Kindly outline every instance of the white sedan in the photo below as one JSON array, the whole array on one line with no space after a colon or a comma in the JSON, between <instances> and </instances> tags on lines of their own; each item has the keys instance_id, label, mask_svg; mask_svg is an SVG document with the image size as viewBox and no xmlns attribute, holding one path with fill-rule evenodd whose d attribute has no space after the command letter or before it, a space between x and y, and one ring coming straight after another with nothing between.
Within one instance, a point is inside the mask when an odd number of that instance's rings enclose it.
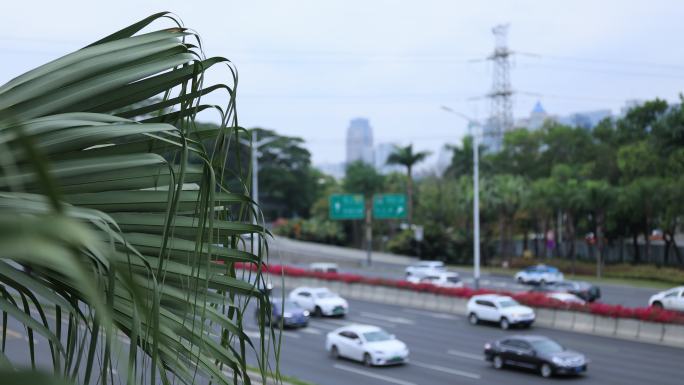
<instances>
[{"instance_id":1,"label":"white sedan","mask_svg":"<svg viewBox=\"0 0 684 385\"><path fill-rule=\"evenodd\" d=\"M680 286L656 294L650 297L649 302L649 306L658 307L663 309L680 311L684 311L684 286Z\"/></svg>"},{"instance_id":2,"label":"white sedan","mask_svg":"<svg viewBox=\"0 0 684 385\"><path fill-rule=\"evenodd\" d=\"M551 292L546 294L547 297L553 299L560 301L567 304L573 304L584 305L587 303L583 299L575 295L570 293L560 292Z\"/></svg>"},{"instance_id":3,"label":"white sedan","mask_svg":"<svg viewBox=\"0 0 684 385\"><path fill-rule=\"evenodd\" d=\"M554 267L541 264L528 267L516 273L514 278L520 283L525 284L540 284L542 285L550 283L560 282L564 280L563 273Z\"/></svg>"},{"instance_id":4,"label":"white sedan","mask_svg":"<svg viewBox=\"0 0 684 385\"><path fill-rule=\"evenodd\" d=\"M445 270L445 266L443 262L439 261L421 261L409 266L405 270L405 274L407 278L412 276L420 278L427 275L441 272Z\"/></svg>"},{"instance_id":5,"label":"white sedan","mask_svg":"<svg viewBox=\"0 0 684 385\"><path fill-rule=\"evenodd\" d=\"M344 316L348 311L349 307L347 301L335 293L326 288L321 288L299 287L289 293L289 299L303 309L307 310L316 316Z\"/></svg>"},{"instance_id":6,"label":"white sedan","mask_svg":"<svg viewBox=\"0 0 684 385\"><path fill-rule=\"evenodd\" d=\"M412 275L407 277L407 281L414 283L428 283L436 286L448 288L452 288L463 287L463 283L460 278L459 274L455 272L442 271L440 272L430 273L430 274L420 277Z\"/></svg>"},{"instance_id":7,"label":"white sedan","mask_svg":"<svg viewBox=\"0 0 684 385\"><path fill-rule=\"evenodd\" d=\"M351 324L337 329L327 334L325 346L331 357L336 358L343 357L362 362L367 366L402 364L408 362L409 351L406 344L396 338L379 327L369 325Z\"/></svg>"}]
</instances>

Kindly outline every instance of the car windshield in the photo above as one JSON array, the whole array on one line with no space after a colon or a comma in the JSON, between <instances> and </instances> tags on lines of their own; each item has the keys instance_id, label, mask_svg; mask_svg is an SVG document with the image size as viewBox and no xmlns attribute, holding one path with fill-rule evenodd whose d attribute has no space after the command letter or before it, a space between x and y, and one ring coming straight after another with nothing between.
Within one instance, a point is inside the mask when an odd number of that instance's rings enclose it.
<instances>
[{"instance_id":1,"label":"car windshield","mask_svg":"<svg viewBox=\"0 0 684 385\"><path fill-rule=\"evenodd\" d=\"M542 353L555 353L563 351L565 349L561 345L552 340L538 340L534 341L531 341L532 346L537 352Z\"/></svg>"},{"instance_id":2,"label":"car windshield","mask_svg":"<svg viewBox=\"0 0 684 385\"><path fill-rule=\"evenodd\" d=\"M519 302L518 304L515 300L509 299L507 300L503 300L499 302L500 307L505 308L516 306L519 306Z\"/></svg>"},{"instance_id":3,"label":"car windshield","mask_svg":"<svg viewBox=\"0 0 684 385\"><path fill-rule=\"evenodd\" d=\"M325 299L326 298L333 298L337 297L337 295L329 291L322 291L315 293L315 294L317 298Z\"/></svg>"},{"instance_id":4,"label":"car windshield","mask_svg":"<svg viewBox=\"0 0 684 385\"><path fill-rule=\"evenodd\" d=\"M289 300L286 300L284 303L284 311L295 311L301 309L295 303Z\"/></svg>"},{"instance_id":5,"label":"car windshield","mask_svg":"<svg viewBox=\"0 0 684 385\"><path fill-rule=\"evenodd\" d=\"M393 339L391 335L382 330L377 330L379 331L368 332L363 334L364 337L367 342L378 342L390 340Z\"/></svg>"}]
</instances>

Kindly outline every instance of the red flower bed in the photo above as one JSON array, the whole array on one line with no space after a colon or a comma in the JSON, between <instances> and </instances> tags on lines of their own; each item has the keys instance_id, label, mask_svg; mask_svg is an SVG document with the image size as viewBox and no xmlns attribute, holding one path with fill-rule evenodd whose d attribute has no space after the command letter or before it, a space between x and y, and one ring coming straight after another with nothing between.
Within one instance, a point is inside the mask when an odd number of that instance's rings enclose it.
<instances>
[{"instance_id":1,"label":"red flower bed","mask_svg":"<svg viewBox=\"0 0 684 385\"><path fill-rule=\"evenodd\" d=\"M467 299L475 295L484 294L497 294L510 295L519 302L531 307L540 308L558 309L585 312L606 317L635 319L652 322L684 324L684 313L675 312L651 307L633 308L602 303L570 304L548 297L542 293L512 293L487 289L480 289L476 290L468 287L452 288L445 288L426 283L413 283L406 281L364 276L355 274L314 272L307 269L284 265L264 264L261 271L270 274L314 278L331 281L338 281L350 284L358 283L367 285L388 287ZM244 263L234 263L237 269L257 270L257 265Z\"/></svg>"}]
</instances>

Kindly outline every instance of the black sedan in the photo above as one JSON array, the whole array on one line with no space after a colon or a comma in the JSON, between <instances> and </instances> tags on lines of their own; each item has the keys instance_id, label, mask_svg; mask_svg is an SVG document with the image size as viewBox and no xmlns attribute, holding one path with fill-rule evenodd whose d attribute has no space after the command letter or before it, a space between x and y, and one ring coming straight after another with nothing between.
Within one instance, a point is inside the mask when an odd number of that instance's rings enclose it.
<instances>
[{"instance_id":1,"label":"black sedan","mask_svg":"<svg viewBox=\"0 0 684 385\"><path fill-rule=\"evenodd\" d=\"M550 377L555 374L576 375L586 372L588 361L584 355L574 351L568 350L553 340L543 336L527 335L516 335L491 343L485 344L484 349L485 358L498 370L506 366L513 366L536 371L544 377Z\"/></svg>"},{"instance_id":2,"label":"black sedan","mask_svg":"<svg viewBox=\"0 0 684 385\"><path fill-rule=\"evenodd\" d=\"M601 297L601 292L599 287L588 282L572 281L563 281L544 285L540 285L533 288L529 291L536 292L563 292L573 294L588 302L593 302Z\"/></svg>"}]
</instances>

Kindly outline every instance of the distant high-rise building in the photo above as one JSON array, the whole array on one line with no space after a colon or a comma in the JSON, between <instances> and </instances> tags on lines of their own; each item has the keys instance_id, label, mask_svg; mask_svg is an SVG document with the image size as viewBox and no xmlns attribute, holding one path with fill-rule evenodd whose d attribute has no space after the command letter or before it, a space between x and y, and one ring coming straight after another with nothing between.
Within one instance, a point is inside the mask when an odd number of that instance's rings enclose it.
<instances>
[{"instance_id":1,"label":"distant high-rise building","mask_svg":"<svg viewBox=\"0 0 684 385\"><path fill-rule=\"evenodd\" d=\"M396 145L392 143L379 143L375 148L375 152L374 156L375 160L375 167L378 172L385 174L392 172L402 171L404 167L397 165L393 165L387 164L387 160L391 154L395 151Z\"/></svg>"},{"instance_id":2,"label":"distant high-rise building","mask_svg":"<svg viewBox=\"0 0 684 385\"><path fill-rule=\"evenodd\" d=\"M529 117L516 120L515 128L525 128L529 130L537 130L543 127L548 120L556 123L573 127L580 127L590 131L599 124L602 120L613 117L611 109L605 109L575 112L564 116L552 115L547 113L539 101L537 101L530 114Z\"/></svg>"},{"instance_id":3,"label":"distant high-rise building","mask_svg":"<svg viewBox=\"0 0 684 385\"><path fill-rule=\"evenodd\" d=\"M573 113L569 115L557 118L556 120L558 123L574 127L580 127L588 130L592 130L604 119L613 117L611 109L601 109L603 110L586 111Z\"/></svg>"},{"instance_id":4,"label":"distant high-rise building","mask_svg":"<svg viewBox=\"0 0 684 385\"><path fill-rule=\"evenodd\" d=\"M349 164L358 160L370 165L374 165L373 137L372 133L372 129L367 118L355 118L350 121L350 124L347 130L346 147L346 163Z\"/></svg>"},{"instance_id":5,"label":"distant high-rise building","mask_svg":"<svg viewBox=\"0 0 684 385\"><path fill-rule=\"evenodd\" d=\"M516 120L515 128L525 128L529 130L536 130L541 128L548 119L554 119L546 111L542 105L541 102L537 101L532 110L528 118L523 118Z\"/></svg>"}]
</instances>

